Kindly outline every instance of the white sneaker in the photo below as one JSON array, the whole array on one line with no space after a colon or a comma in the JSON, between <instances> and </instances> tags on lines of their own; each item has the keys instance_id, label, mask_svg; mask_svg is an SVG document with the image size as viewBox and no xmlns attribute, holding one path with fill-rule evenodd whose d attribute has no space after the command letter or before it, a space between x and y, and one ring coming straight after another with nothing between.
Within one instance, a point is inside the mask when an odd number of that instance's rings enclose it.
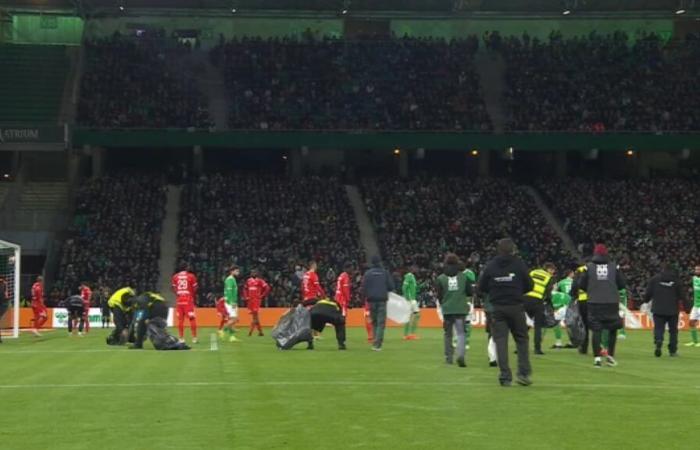
<instances>
[{"instance_id":1,"label":"white sneaker","mask_svg":"<svg viewBox=\"0 0 700 450\"><path fill-rule=\"evenodd\" d=\"M609 356L606 356L606 364L611 367L616 367L618 364L615 359L611 356L607 355Z\"/></svg>"},{"instance_id":2,"label":"white sneaker","mask_svg":"<svg viewBox=\"0 0 700 450\"><path fill-rule=\"evenodd\" d=\"M594 367L597 368L601 368L602 366L601 357L595 357L594 360Z\"/></svg>"},{"instance_id":3,"label":"white sneaker","mask_svg":"<svg viewBox=\"0 0 700 450\"><path fill-rule=\"evenodd\" d=\"M186 341L182 338L180 338L179 341L179 343L184 344L185 342Z\"/></svg>"},{"instance_id":4,"label":"white sneaker","mask_svg":"<svg viewBox=\"0 0 700 450\"><path fill-rule=\"evenodd\" d=\"M195 344L199 343L198 342L198 340L196 337L192 339L192 343Z\"/></svg>"}]
</instances>

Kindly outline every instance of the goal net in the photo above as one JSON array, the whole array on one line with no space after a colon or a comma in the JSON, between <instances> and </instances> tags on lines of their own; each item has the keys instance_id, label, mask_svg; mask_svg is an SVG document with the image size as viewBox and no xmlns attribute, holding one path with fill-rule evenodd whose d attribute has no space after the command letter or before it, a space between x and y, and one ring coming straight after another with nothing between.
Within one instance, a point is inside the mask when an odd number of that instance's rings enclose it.
<instances>
[{"instance_id":1,"label":"goal net","mask_svg":"<svg viewBox=\"0 0 700 450\"><path fill-rule=\"evenodd\" d=\"M20 279L20 260L21 250L20 246L12 243L0 240L0 288L5 291L0 293L0 312L2 315L0 318L0 332L3 337L19 337Z\"/></svg>"}]
</instances>

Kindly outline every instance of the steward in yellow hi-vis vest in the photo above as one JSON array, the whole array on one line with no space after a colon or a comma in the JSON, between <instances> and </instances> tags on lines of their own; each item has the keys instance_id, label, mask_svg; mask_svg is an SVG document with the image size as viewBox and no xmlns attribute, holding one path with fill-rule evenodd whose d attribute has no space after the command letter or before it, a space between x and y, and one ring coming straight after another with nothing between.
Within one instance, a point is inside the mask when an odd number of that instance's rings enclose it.
<instances>
[{"instance_id":1,"label":"steward in yellow hi-vis vest","mask_svg":"<svg viewBox=\"0 0 700 450\"><path fill-rule=\"evenodd\" d=\"M106 341L108 345L123 345L127 342L130 318L128 314L131 308L131 300L135 294L134 290L130 287L124 287L114 292L107 302L111 310L115 327L111 335L107 337Z\"/></svg>"},{"instance_id":2,"label":"steward in yellow hi-vis vest","mask_svg":"<svg viewBox=\"0 0 700 450\"><path fill-rule=\"evenodd\" d=\"M578 294L574 296L574 293L571 293L572 298L576 298L579 302L586 302L588 299L588 294L584 291L580 289L578 289ZM587 271L587 269L586 265L581 265L576 269L576 273L575 278L580 278L581 275Z\"/></svg>"},{"instance_id":3,"label":"steward in yellow hi-vis vest","mask_svg":"<svg viewBox=\"0 0 700 450\"><path fill-rule=\"evenodd\" d=\"M533 289L529 292L525 294L525 299L524 304L526 313L534 323L534 353L540 355L544 354L542 350L542 333L545 323L544 308L545 302L551 302L550 297L552 288L554 284L554 275L556 272L556 266L551 263L546 263L543 267L531 271L529 275L533 282Z\"/></svg>"},{"instance_id":4,"label":"steward in yellow hi-vis vest","mask_svg":"<svg viewBox=\"0 0 700 450\"><path fill-rule=\"evenodd\" d=\"M326 324L331 324L334 326L339 350L345 350L346 331L345 318L342 314L340 305L336 302L327 298L318 301L311 309L311 328L319 333L322 332ZM313 349L313 341L310 340L308 349Z\"/></svg>"}]
</instances>

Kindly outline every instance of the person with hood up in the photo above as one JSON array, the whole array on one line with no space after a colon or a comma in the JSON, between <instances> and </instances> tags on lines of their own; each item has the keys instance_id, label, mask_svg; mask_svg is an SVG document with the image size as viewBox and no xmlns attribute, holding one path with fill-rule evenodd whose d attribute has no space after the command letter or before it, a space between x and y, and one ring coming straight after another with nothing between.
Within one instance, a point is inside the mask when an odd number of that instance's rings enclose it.
<instances>
[{"instance_id":1,"label":"person with hood up","mask_svg":"<svg viewBox=\"0 0 700 450\"><path fill-rule=\"evenodd\" d=\"M614 357L617 338L617 330L623 327L623 322L619 314L619 291L626 287L626 283L615 262L610 260L606 246L602 244L595 244L592 261L586 264L586 269L579 278L574 281L572 292L576 292L580 289L586 292L588 297L588 323L593 335L592 340L594 355L594 365L597 369L602 366L601 340L603 330L609 330L609 340L605 364L612 367L616 366L617 362Z\"/></svg>"},{"instance_id":2,"label":"person with hood up","mask_svg":"<svg viewBox=\"0 0 700 450\"><path fill-rule=\"evenodd\" d=\"M529 339L524 306L524 295L534 289L534 283L529 275L529 271L523 261L515 255L515 246L512 240L506 238L497 242L497 256L486 265L478 281L477 290L481 295L488 295L491 308L490 319L490 327L496 346L497 360L500 371L499 379L501 386L507 387L512 385L512 373L509 365L508 344L508 337L509 331L515 340L518 353L518 362L517 383L526 386L531 385L531 367L529 359Z\"/></svg>"},{"instance_id":3,"label":"person with hood up","mask_svg":"<svg viewBox=\"0 0 700 450\"><path fill-rule=\"evenodd\" d=\"M466 367L465 356L465 322L469 309L468 299L472 294L472 284L464 270L463 264L455 254L449 253L445 256L443 272L436 280L436 288L443 314L444 348L445 359L447 364L453 364L454 350L452 345L453 329L457 334L457 362L460 367Z\"/></svg>"},{"instance_id":4,"label":"person with hood up","mask_svg":"<svg viewBox=\"0 0 700 450\"><path fill-rule=\"evenodd\" d=\"M668 263L663 263L661 267L661 272L650 279L647 286L642 302L653 301L652 306L654 329L655 356L660 357L662 353L662 347L664 339L664 334L666 326L668 325L669 335L669 356L673 357L677 356L678 342L679 305L683 302L683 290L677 274Z\"/></svg>"},{"instance_id":5,"label":"person with hood up","mask_svg":"<svg viewBox=\"0 0 700 450\"><path fill-rule=\"evenodd\" d=\"M370 269L366 271L362 279L361 290L362 295L366 298L369 308L373 330L374 341L372 351L381 351L386 323L388 294L395 289L394 281L392 276L387 270L382 267L381 259L377 254L371 258L371 265Z\"/></svg>"}]
</instances>

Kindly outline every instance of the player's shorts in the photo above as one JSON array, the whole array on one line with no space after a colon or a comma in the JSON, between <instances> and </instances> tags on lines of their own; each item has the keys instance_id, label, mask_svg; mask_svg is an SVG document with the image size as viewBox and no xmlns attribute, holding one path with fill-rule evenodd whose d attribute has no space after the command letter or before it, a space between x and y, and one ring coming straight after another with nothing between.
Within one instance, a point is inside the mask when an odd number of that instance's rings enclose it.
<instances>
[{"instance_id":1,"label":"player's shorts","mask_svg":"<svg viewBox=\"0 0 700 450\"><path fill-rule=\"evenodd\" d=\"M411 313L415 314L420 312L420 308L419 304L417 300L409 300L410 305L411 309Z\"/></svg>"},{"instance_id":2,"label":"player's shorts","mask_svg":"<svg viewBox=\"0 0 700 450\"><path fill-rule=\"evenodd\" d=\"M177 315L181 317L194 317L195 313L194 305L192 303L188 303L186 304L177 304L176 309Z\"/></svg>"},{"instance_id":3,"label":"player's shorts","mask_svg":"<svg viewBox=\"0 0 700 450\"><path fill-rule=\"evenodd\" d=\"M567 306L563 306L554 312L554 316L555 320L559 322L565 320L566 313L567 309Z\"/></svg>"},{"instance_id":4,"label":"player's shorts","mask_svg":"<svg viewBox=\"0 0 700 450\"><path fill-rule=\"evenodd\" d=\"M248 308L250 313L258 313L260 309L260 302L258 301L249 301L247 305L247 309Z\"/></svg>"},{"instance_id":5,"label":"player's shorts","mask_svg":"<svg viewBox=\"0 0 700 450\"><path fill-rule=\"evenodd\" d=\"M233 305L225 304L225 308L226 314L229 318L233 319L237 319L238 317L238 307L237 305Z\"/></svg>"},{"instance_id":6,"label":"player's shorts","mask_svg":"<svg viewBox=\"0 0 700 450\"><path fill-rule=\"evenodd\" d=\"M694 306L691 311L689 315L689 320L696 321L700 321L700 307Z\"/></svg>"},{"instance_id":7,"label":"player's shorts","mask_svg":"<svg viewBox=\"0 0 700 450\"><path fill-rule=\"evenodd\" d=\"M47 316L48 315L47 308L44 306L32 306L32 310L35 317L43 316Z\"/></svg>"}]
</instances>

